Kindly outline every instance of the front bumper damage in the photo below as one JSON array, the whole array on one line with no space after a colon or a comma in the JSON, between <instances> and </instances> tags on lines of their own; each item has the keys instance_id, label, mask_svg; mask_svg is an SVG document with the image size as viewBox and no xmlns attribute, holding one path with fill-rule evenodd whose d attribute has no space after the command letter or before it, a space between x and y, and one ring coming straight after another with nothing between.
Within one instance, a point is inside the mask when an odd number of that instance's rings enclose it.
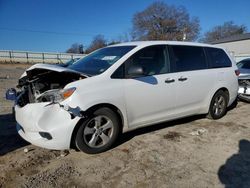
<instances>
[{"instance_id":1,"label":"front bumper damage","mask_svg":"<svg viewBox=\"0 0 250 188\"><path fill-rule=\"evenodd\" d=\"M69 83L87 78L87 76L75 71L53 65L42 65L37 64L28 69L21 77L18 82L18 91L12 88L7 90L6 95L6 99L15 101L15 106L14 111L17 123L17 131L24 139L33 144L44 148L51 149L61 150L70 148L71 137L75 126L81 118L85 118L84 113L79 107L68 106L72 99L62 98L63 94L59 91L67 91L66 94L70 97L75 90L65 89L65 86ZM68 91L72 91L69 96Z\"/></svg>"},{"instance_id":2,"label":"front bumper damage","mask_svg":"<svg viewBox=\"0 0 250 188\"><path fill-rule=\"evenodd\" d=\"M78 113L78 108L74 108L66 107L66 110L64 105L53 104L47 103L33 103L25 105L24 107L15 106L15 113L17 124L17 130L20 136L29 142L37 146L44 147L42 148L61 150L68 149L70 148L71 136L75 126L79 120L79 119L83 117L80 111ZM71 111L71 109L75 109L75 111Z\"/></svg>"},{"instance_id":3,"label":"front bumper damage","mask_svg":"<svg viewBox=\"0 0 250 188\"><path fill-rule=\"evenodd\" d=\"M250 102L250 74L249 76L243 75L245 76L240 76L239 79L239 83L238 98L247 102Z\"/></svg>"}]
</instances>

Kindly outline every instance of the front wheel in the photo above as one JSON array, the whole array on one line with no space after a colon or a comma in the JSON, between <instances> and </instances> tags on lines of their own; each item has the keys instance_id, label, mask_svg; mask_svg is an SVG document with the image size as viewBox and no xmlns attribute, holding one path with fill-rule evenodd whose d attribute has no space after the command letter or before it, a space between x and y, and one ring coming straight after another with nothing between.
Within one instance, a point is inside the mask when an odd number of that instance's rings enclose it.
<instances>
[{"instance_id":1,"label":"front wheel","mask_svg":"<svg viewBox=\"0 0 250 188\"><path fill-rule=\"evenodd\" d=\"M209 112L207 116L210 119L219 119L225 115L226 113L228 101L228 96L224 91L220 90L214 95L211 101L209 109Z\"/></svg>"},{"instance_id":2,"label":"front wheel","mask_svg":"<svg viewBox=\"0 0 250 188\"><path fill-rule=\"evenodd\" d=\"M82 124L78 130L75 141L77 148L83 152L91 154L100 153L107 150L111 148L111 147L117 139L118 136L120 132L119 119L116 114L115 112L110 109L105 107L106 108L101 108L94 111L92 115L82 123Z\"/></svg>"}]
</instances>

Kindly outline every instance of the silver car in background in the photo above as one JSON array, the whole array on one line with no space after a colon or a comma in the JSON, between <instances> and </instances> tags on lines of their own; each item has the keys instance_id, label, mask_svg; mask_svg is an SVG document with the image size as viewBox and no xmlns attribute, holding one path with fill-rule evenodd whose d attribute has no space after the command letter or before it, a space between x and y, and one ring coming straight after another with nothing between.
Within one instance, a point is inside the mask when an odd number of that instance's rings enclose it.
<instances>
[{"instance_id":1,"label":"silver car in background","mask_svg":"<svg viewBox=\"0 0 250 188\"><path fill-rule=\"evenodd\" d=\"M239 67L240 74L238 78L239 80L239 88L238 95L239 99L243 100L247 102L250 102L250 58L246 59L245 59L237 63L238 69Z\"/></svg>"}]
</instances>

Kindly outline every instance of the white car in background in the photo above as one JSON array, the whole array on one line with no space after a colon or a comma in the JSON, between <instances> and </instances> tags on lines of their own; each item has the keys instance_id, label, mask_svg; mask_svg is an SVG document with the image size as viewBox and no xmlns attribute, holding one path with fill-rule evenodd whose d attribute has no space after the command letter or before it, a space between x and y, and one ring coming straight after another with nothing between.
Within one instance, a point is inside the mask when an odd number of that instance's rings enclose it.
<instances>
[{"instance_id":1,"label":"white car in background","mask_svg":"<svg viewBox=\"0 0 250 188\"><path fill-rule=\"evenodd\" d=\"M88 153L99 153L111 148L120 134L137 128L198 114L207 114L209 118L218 119L225 115L228 106L236 100L238 88L237 68L234 62L226 52L221 48L205 44L182 42L153 41L145 42L130 42L110 46L97 50L70 66L64 67L53 65L37 64L29 68L21 77L18 84L20 90L17 94L15 105L15 111L18 133L26 140L33 144L44 148L61 150L68 149L73 145L82 151ZM16 92L7 93L8 99Z\"/></svg>"},{"instance_id":2,"label":"white car in background","mask_svg":"<svg viewBox=\"0 0 250 188\"><path fill-rule=\"evenodd\" d=\"M246 102L250 102L250 58L247 58L237 63L238 69L239 67L240 74L238 80L239 78L239 88L238 95L239 99L240 99Z\"/></svg>"}]
</instances>

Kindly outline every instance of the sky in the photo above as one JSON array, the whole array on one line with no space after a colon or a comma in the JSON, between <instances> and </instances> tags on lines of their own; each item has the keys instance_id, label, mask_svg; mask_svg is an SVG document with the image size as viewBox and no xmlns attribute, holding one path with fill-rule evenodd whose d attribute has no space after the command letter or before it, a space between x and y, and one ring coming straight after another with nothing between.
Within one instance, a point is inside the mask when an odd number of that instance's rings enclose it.
<instances>
[{"instance_id":1,"label":"sky","mask_svg":"<svg viewBox=\"0 0 250 188\"><path fill-rule=\"evenodd\" d=\"M79 43L87 47L95 35L100 34L104 35L107 40L113 40L130 33L132 26L132 19L134 14L143 10L156 1L152 0L0 0L0 50L15 50L53 52L64 52L74 43ZM244 24L250 33L250 0L203 0L162 0L170 5L183 6L187 9L191 17L195 16L199 18L201 29L201 35L215 26L222 24L226 21L233 21L239 25Z\"/></svg>"}]
</instances>

